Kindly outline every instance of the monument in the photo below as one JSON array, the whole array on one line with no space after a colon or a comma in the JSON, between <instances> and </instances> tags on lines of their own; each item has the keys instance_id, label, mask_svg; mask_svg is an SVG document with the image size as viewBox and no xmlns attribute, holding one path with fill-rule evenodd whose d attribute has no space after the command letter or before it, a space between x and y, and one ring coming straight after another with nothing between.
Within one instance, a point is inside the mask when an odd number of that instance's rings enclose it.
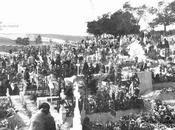
<instances>
[{"instance_id":1,"label":"monument","mask_svg":"<svg viewBox=\"0 0 175 130\"><path fill-rule=\"evenodd\" d=\"M78 90L78 84L76 81L74 84L74 96L76 100L75 105L74 113L73 122L73 127L69 130L82 130L81 117L81 116L78 104L79 103L80 95L79 91Z\"/></svg>"}]
</instances>

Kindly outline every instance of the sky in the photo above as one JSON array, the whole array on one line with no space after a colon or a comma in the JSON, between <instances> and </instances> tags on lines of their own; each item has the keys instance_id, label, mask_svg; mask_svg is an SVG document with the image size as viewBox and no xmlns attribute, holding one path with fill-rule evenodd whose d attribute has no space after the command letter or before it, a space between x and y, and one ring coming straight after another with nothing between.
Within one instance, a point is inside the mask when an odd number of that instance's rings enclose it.
<instances>
[{"instance_id":1,"label":"sky","mask_svg":"<svg viewBox=\"0 0 175 130\"><path fill-rule=\"evenodd\" d=\"M41 33L50 34L48 33L55 34L80 35L87 35L86 31L87 29L87 22L95 19L105 13L111 12L112 13L120 9L127 0L0 0L0 33L36 33L43 34ZM130 0L130 3L134 6L143 5L141 4L146 4L150 6L155 6L158 0Z\"/></svg>"}]
</instances>

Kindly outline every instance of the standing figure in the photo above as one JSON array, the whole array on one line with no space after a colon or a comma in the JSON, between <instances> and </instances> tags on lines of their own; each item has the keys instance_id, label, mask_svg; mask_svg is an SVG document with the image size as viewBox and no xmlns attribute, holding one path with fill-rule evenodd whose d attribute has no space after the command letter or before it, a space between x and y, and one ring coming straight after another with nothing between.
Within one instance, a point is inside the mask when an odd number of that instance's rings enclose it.
<instances>
[{"instance_id":1,"label":"standing figure","mask_svg":"<svg viewBox=\"0 0 175 130\"><path fill-rule=\"evenodd\" d=\"M19 94L21 101L21 102L23 106L26 105L25 102L25 98L24 97L27 86L26 81L23 79L22 78L18 85L19 90Z\"/></svg>"}]
</instances>

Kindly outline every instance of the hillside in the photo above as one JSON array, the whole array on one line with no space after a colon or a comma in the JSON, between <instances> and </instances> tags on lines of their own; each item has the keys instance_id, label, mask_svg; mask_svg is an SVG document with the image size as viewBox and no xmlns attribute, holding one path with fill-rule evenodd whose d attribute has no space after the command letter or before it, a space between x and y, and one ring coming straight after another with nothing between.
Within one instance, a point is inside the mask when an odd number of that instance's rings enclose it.
<instances>
[{"instance_id":1,"label":"hillside","mask_svg":"<svg viewBox=\"0 0 175 130\"><path fill-rule=\"evenodd\" d=\"M0 45L12 45L16 44L15 41L9 38L4 37L0 37Z\"/></svg>"},{"instance_id":2,"label":"hillside","mask_svg":"<svg viewBox=\"0 0 175 130\"><path fill-rule=\"evenodd\" d=\"M52 38L50 39L54 38L55 39L61 39L67 41L67 40L72 41L80 41L86 37L84 36L76 36L66 35L52 34L41 34L42 37Z\"/></svg>"},{"instance_id":3,"label":"hillside","mask_svg":"<svg viewBox=\"0 0 175 130\"><path fill-rule=\"evenodd\" d=\"M6 34L2 33L0 33L0 43L3 42L9 43L13 43L13 40L16 40L18 36L19 37L23 38L25 37L29 37L31 41L33 41L37 35L40 35L38 34L19 34L15 33L17 34L13 33L15 34L10 33ZM66 40L71 41L80 41L86 37L84 36L74 36L68 35L52 34L41 34L42 37L46 39L54 39L68 41Z\"/></svg>"}]
</instances>

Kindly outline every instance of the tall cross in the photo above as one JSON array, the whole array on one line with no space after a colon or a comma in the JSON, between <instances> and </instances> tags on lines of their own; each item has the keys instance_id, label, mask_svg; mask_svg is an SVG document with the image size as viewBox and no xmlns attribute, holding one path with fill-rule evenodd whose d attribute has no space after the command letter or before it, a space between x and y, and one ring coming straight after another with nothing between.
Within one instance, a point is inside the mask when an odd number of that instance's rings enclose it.
<instances>
[{"instance_id":1,"label":"tall cross","mask_svg":"<svg viewBox=\"0 0 175 130\"><path fill-rule=\"evenodd\" d=\"M9 73L7 76L8 81L10 78L9 77Z\"/></svg>"},{"instance_id":2,"label":"tall cross","mask_svg":"<svg viewBox=\"0 0 175 130\"><path fill-rule=\"evenodd\" d=\"M98 51L96 51L96 61L98 64Z\"/></svg>"},{"instance_id":3,"label":"tall cross","mask_svg":"<svg viewBox=\"0 0 175 130\"><path fill-rule=\"evenodd\" d=\"M77 65L77 75L79 75L80 67L79 58L77 61L76 67Z\"/></svg>"},{"instance_id":4,"label":"tall cross","mask_svg":"<svg viewBox=\"0 0 175 130\"><path fill-rule=\"evenodd\" d=\"M39 76L39 71L38 73L39 66L38 65L36 66L37 72L37 91L39 87L39 80L38 82L39 78L38 80Z\"/></svg>"}]
</instances>

